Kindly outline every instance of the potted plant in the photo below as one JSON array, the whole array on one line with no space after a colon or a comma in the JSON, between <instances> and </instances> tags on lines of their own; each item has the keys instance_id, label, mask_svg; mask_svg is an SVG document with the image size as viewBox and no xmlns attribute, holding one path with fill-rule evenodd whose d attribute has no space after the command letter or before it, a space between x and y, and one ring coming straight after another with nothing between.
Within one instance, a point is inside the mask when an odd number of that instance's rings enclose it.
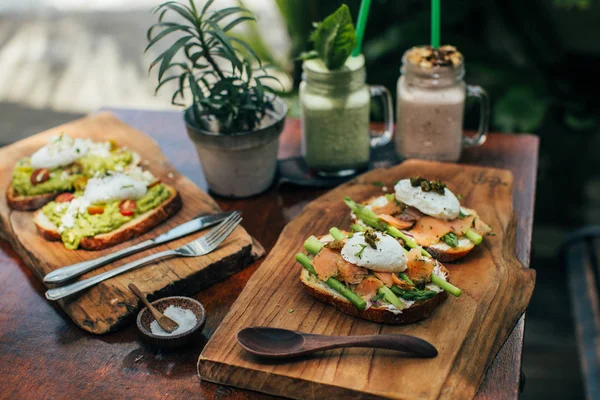
<instances>
[{"instance_id":1,"label":"potted plant","mask_svg":"<svg viewBox=\"0 0 600 400\"><path fill-rule=\"evenodd\" d=\"M179 84L172 98L173 104L184 106L186 93L192 102L191 106L184 111L184 118L189 136L195 144L210 190L217 194L230 197L246 197L265 191L271 184L275 174L279 135L283 128L288 106L263 81L268 79L278 81L275 77L268 75L258 56L246 42L231 33L232 29L242 23L255 20L254 16L246 9L239 7L230 7L214 11L210 8L215 0L209 0L199 11L193 0L189 0L189 5L173 1L166 2L155 9L159 16L158 22L149 28L147 50L166 37L173 39L171 45L151 63L150 70L158 66L158 79L157 92L166 82L175 81ZM179 16L178 20L166 20L170 16Z\"/></svg>"}]
</instances>

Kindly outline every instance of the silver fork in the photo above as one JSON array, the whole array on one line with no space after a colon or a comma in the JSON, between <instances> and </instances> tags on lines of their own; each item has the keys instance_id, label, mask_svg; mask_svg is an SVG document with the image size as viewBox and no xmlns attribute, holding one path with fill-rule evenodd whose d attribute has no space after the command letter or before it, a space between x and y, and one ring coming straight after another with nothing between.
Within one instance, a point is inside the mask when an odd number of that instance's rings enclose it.
<instances>
[{"instance_id":1,"label":"silver fork","mask_svg":"<svg viewBox=\"0 0 600 400\"><path fill-rule=\"evenodd\" d=\"M66 297L97 284L103 281L141 266L155 260L166 257L175 256L193 257L206 255L218 247L232 232L242 220L240 214L235 212L204 236L173 250L168 250L142 258L114 269L78 282L64 286L51 289L46 292L46 298L50 300L57 300Z\"/></svg>"}]
</instances>

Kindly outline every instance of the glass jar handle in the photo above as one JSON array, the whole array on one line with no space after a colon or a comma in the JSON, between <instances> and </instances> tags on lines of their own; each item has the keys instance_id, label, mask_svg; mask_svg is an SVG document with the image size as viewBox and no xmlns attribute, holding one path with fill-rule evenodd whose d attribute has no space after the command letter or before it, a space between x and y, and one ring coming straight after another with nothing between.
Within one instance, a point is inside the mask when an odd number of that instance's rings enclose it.
<instances>
[{"instance_id":1,"label":"glass jar handle","mask_svg":"<svg viewBox=\"0 0 600 400\"><path fill-rule=\"evenodd\" d=\"M489 98L486 91L479 86L471 85L467 85L466 90L467 97L474 97L478 99L480 104L480 117L478 130L476 135L471 137L463 136L463 147L473 147L482 145L486 141L488 130L490 109L489 102Z\"/></svg>"},{"instance_id":2,"label":"glass jar handle","mask_svg":"<svg viewBox=\"0 0 600 400\"><path fill-rule=\"evenodd\" d=\"M384 114L384 123L385 129L383 132L371 131L370 146L373 148L381 147L389 143L392 139L394 133L393 110L391 94L388 89L380 85L374 85L369 87L371 97L381 97Z\"/></svg>"}]
</instances>

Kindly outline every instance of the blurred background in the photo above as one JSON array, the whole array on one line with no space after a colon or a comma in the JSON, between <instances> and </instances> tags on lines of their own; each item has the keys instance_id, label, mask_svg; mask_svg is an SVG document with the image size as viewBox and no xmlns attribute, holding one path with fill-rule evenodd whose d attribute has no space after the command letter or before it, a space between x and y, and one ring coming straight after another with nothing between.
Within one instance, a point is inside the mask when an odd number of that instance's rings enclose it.
<instances>
[{"instance_id":1,"label":"blurred background","mask_svg":"<svg viewBox=\"0 0 600 400\"><path fill-rule=\"evenodd\" d=\"M537 269L537 285L527 316L523 368L526 378L522 399L584 397L564 268L558 257L558 248L565 234L581 226L600 223L600 173L599 140L600 98L597 94L600 54L600 0L495 0L483 2L472 0L443 0L442 5L442 42L455 45L466 56L467 82L485 87L492 97L492 130L518 133L527 132L539 135L541 142L540 161L531 267ZM155 95L156 76L147 73L147 67L160 48L144 55L147 28L157 19L150 10L161 1L149 0L1 0L0 8L0 146L104 107L171 109L169 88ZM291 116L298 116L296 92L300 77L299 63L293 60L307 48L307 38L313 22L321 20L343 2L335 0L245 0L242 4L258 15L258 23L239 33L248 39L263 59L278 67L291 108ZM421 0L373 0L364 46L369 83L385 85L395 92L402 52L411 46L428 43L429 33L429 2ZM466 126L473 128L478 115L468 105ZM346 0L356 19L359 0ZM218 0L225 6L241 2L233 0Z\"/></svg>"}]
</instances>

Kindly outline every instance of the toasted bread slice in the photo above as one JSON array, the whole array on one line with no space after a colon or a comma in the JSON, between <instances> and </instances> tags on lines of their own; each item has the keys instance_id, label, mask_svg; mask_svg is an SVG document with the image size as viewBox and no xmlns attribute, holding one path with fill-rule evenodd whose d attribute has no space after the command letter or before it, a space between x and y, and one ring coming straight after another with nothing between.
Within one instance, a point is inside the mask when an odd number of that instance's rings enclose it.
<instances>
[{"instance_id":1,"label":"toasted bread slice","mask_svg":"<svg viewBox=\"0 0 600 400\"><path fill-rule=\"evenodd\" d=\"M56 198L60 194L65 192L48 193L37 195L25 195L27 196L20 195L13 190L12 180L7 190L6 195L7 203L11 209L22 211L33 211L42 207ZM132 161L130 165L140 166L142 160L140 155L136 152L132 152Z\"/></svg>"},{"instance_id":2,"label":"toasted bread slice","mask_svg":"<svg viewBox=\"0 0 600 400\"><path fill-rule=\"evenodd\" d=\"M364 311L357 308L347 299L332 289L309 272L303 268L300 276L300 280L307 292L318 299L335 307L347 314L374 322L393 324L410 324L428 318L439 304L440 304L449 296L444 290L428 300L415 302L407 308L400 310L393 308L393 306L377 306L373 305Z\"/></svg>"},{"instance_id":3,"label":"toasted bread slice","mask_svg":"<svg viewBox=\"0 0 600 400\"><path fill-rule=\"evenodd\" d=\"M458 244L455 248L450 246L444 242L440 242L435 244L428 247L427 250L436 260L443 262L452 262L462 258L466 256L475 246L473 242L468 239L463 237L458 240Z\"/></svg>"},{"instance_id":4,"label":"toasted bread slice","mask_svg":"<svg viewBox=\"0 0 600 400\"><path fill-rule=\"evenodd\" d=\"M9 207L15 210L24 211L32 211L38 209L42 207L56 198L60 193L49 193L37 195L23 196L18 194L13 188L11 182L7 191L6 194L7 203Z\"/></svg>"},{"instance_id":5,"label":"toasted bread slice","mask_svg":"<svg viewBox=\"0 0 600 400\"><path fill-rule=\"evenodd\" d=\"M181 198L178 192L171 186L166 185L170 193L170 197L157 207L139 216L111 232L105 233L91 237L82 238L79 248L89 250L101 250L121 243L138 236L148 231L173 215L181 208L182 204ZM34 213L34 222L39 233L45 238L52 241L62 240L57 226L48 219L41 209Z\"/></svg>"}]
</instances>

